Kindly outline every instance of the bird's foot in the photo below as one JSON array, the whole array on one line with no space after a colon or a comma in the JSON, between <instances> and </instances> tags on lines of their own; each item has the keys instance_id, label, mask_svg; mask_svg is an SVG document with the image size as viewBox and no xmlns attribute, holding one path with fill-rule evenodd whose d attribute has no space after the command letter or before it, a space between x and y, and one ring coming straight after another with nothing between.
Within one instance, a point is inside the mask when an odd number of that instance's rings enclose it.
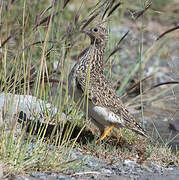
<instances>
[{"instance_id":1,"label":"bird's foot","mask_svg":"<svg viewBox=\"0 0 179 180\"><path fill-rule=\"evenodd\" d=\"M100 139L97 140L96 143L97 144L101 141L107 136L108 136L111 131L115 126L115 124L111 124L108 128L104 130L103 134L101 135Z\"/></svg>"}]
</instances>

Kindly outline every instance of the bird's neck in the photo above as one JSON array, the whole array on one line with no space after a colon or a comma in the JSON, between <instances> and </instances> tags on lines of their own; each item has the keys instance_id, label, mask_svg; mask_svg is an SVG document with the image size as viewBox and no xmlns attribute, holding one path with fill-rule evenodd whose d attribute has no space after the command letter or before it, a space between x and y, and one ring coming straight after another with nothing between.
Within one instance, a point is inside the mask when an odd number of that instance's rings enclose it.
<instances>
[{"instance_id":1,"label":"bird's neck","mask_svg":"<svg viewBox=\"0 0 179 180\"><path fill-rule=\"evenodd\" d=\"M80 70L83 66L85 71L90 67L90 72L93 74L97 73L101 73L103 74L104 65L103 60L104 52L105 48L100 48L102 47L94 46L92 43L89 47L82 51L78 57L79 60L78 64L78 66Z\"/></svg>"},{"instance_id":2,"label":"bird's neck","mask_svg":"<svg viewBox=\"0 0 179 180\"><path fill-rule=\"evenodd\" d=\"M88 62L92 64L91 65L90 71L94 73L103 73L104 65L103 66L104 62L103 63L104 59L104 52L105 48L98 46L92 44L90 47L91 54L91 58L89 58Z\"/></svg>"}]
</instances>

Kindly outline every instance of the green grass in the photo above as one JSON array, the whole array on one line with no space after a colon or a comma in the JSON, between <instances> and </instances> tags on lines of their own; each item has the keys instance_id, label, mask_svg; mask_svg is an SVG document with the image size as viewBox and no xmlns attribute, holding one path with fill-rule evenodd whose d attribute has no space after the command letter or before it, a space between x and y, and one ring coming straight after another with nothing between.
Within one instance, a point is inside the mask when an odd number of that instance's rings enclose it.
<instances>
[{"instance_id":1,"label":"green grass","mask_svg":"<svg viewBox=\"0 0 179 180\"><path fill-rule=\"evenodd\" d=\"M0 164L2 164L5 176L9 177L13 175L30 173L34 171L55 172L62 172L71 168L78 168L79 164L75 164L68 156L68 152L74 148L79 147L84 151L101 158L109 158L114 159L117 155L124 159L136 156L141 150L141 163L150 160L166 166L170 159L178 163L177 158L167 146L163 145L149 143L145 141L141 142L140 137L136 136L128 130L122 129L123 138L119 141L114 137L118 136L119 132L114 132L115 136L110 138L100 145L95 145L96 137L84 128L86 125L90 132L97 132L94 126L85 121L82 113L71 100L68 95L68 86L67 77L71 64L71 56L76 55L83 49L88 46L89 42L85 37L80 35L79 30L82 21L86 19L95 8L96 1L92 4L81 1L77 3L70 1L66 8L63 10L63 1L58 1L54 4L44 0L40 3L35 1L20 0L12 2L4 1L0 9L0 46L4 45L0 49L0 91L9 92L16 94L30 94L46 101L56 106L59 110L58 114L53 118L48 111L43 117L46 120L53 121L58 126L64 127L64 130L45 137L46 126L39 129L36 136L33 131L26 133L25 128L17 123L17 116L13 117L15 124L14 126L6 125L1 127L0 134ZM122 84L117 92L119 94L124 94L129 82L134 76L136 72L140 72L140 82L142 78L142 72L151 56L156 55L160 55L160 51L165 45L166 41L162 40L155 43L150 47L143 49L142 39L143 30L141 25L141 37L138 45L139 49L136 63L127 67L128 76L122 77ZM115 11L106 23L109 27L114 24L119 25L121 20L125 17L124 12L128 9L142 10L143 5L141 1L133 3L127 1L124 5L120 7L120 11ZM150 103L163 97L168 89L157 94L153 98L146 99L142 96L142 92L134 99L139 105L145 102ZM110 66L106 68L107 78L112 79L114 75L111 70L112 64L118 61L118 53L109 60ZM111 32L105 56L107 57L114 48L116 41L114 43L115 36ZM67 114L68 118L71 122L66 127L66 121L62 121L62 113ZM54 72L52 63L55 61L59 62L57 72ZM35 67L37 74L32 79L31 73L31 67ZM74 17L79 14L79 20L77 24L74 23ZM58 78L59 83L53 83L54 87L50 81ZM4 121L8 112L5 108L3 114ZM29 77L34 81L32 88L29 83ZM156 10L162 1L157 0ZM95 20L89 26L99 21ZM147 17L152 15L148 12ZM156 156L159 158L155 161ZM72 10L73 6L75 10ZM114 78L114 81L118 80Z\"/></svg>"}]
</instances>

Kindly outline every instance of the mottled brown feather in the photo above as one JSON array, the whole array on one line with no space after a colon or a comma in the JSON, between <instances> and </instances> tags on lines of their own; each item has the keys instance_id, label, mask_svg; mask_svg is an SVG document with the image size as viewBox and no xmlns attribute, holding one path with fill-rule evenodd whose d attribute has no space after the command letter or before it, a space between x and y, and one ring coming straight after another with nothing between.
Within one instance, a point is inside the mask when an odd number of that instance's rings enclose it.
<instances>
[{"instance_id":1,"label":"mottled brown feather","mask_svg":"<svg viewBox=\"0 0 179 180\"><path fill-rule=\"evenodd\" d=\"M132 130L144 136L147 136L144 129L138 124L134 118L124 106L112 86L110 82L108 82L104 75L104 69L103 65L104 57L104 52L106 45L108 37L107 31L104 27L98 26L86 31L86 34L91 38L91 44L84 52L79 55L79 61L74 67L72 71L73 76L75 79L76 86L84 96L87 91L88 95L88 98L91 103L96 106L105 108L109 111L114 113L119 119L119 123L121 118L126 122L122 126Z\"/></svg>"}]
</instances>

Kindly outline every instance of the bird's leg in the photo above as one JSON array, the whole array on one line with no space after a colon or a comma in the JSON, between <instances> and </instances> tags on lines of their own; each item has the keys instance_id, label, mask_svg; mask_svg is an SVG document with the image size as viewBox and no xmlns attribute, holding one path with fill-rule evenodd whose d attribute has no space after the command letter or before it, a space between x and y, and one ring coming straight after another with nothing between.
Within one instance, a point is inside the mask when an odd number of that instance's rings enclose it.
<instances>
[{"instance_id":1,"label":"bird's leg","mask_svg":"<svg viewBox=\"0 0 179 180\"><path fill-rule=\"evenodd\" d=\"M115 124L113 123L106 129L105 129L103 133L100 137L101 138L97 140L96 143L96 144L100 143L98 142L101 141L107 136L108 136L111 131L115 126Z\"/></svg>"},{"instance_id":2,"label":"bird's leg","mask_svg":"<svg viewBox=\"0 0 179 180\"><path fill-rule=\"evenodd\" d=\"M112 124L106 129L105 130L102 135L101 134L100 140L102 140L107 136L108 136L112 129L114 128L115 124L114 123Z\"/></svg>"}]
</instances>

